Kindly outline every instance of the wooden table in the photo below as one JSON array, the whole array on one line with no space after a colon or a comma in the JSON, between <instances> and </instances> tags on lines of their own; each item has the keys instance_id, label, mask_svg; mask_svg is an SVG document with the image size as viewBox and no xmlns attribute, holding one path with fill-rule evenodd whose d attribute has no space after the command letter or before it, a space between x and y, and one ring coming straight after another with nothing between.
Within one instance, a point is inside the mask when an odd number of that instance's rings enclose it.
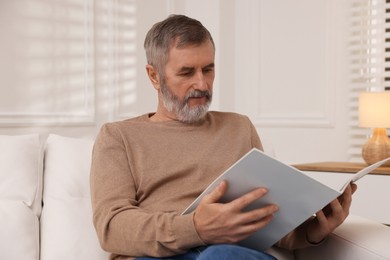
<instances>
[{"instance_id":1,"label":"wooden table","mask_svg":"<svg viewBox=\"0 0 390 260\"><path fill-rule=\"evenodd\" d=\"M318 162L314 163L310 163L302 164L291 165L302 171L311 171L332 172L355 173L364 168L368 165L364 163L341 162L340 162ZM369 174L371 174L390 175L390 167L378 167Z\"/></svg>"}]
</instances>

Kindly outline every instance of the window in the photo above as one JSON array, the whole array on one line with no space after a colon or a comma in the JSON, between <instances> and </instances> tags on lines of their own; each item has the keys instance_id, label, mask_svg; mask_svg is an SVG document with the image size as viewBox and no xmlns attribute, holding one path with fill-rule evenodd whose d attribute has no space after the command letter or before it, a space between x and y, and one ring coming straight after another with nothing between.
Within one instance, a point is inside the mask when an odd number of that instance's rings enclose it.
<instances>
[{"instance_id":1,"label":"window","mask_svg":"<svg viewBox=\"0 0 390 260\"><path fill-rule=\"evenodd\" d=\"M2 36L0 40L0 126L31 125L94 125L96 118L96 113L103 110L95 111L96 101L104 93L104 98L109 100L104 112L110 114L110 119L120 117L122 112L134 106L135 94L135 34L135 0L122 1L116 0L103 0L99 1L85 0L27 0L23 1L1 0L0 7L0 29Z\"/></svg>"},{"instance_id":2,"label":"window","mask_svg":"<svg viewBox=\"0 0 390 260\"><path fill-rule=\"evenodd\" d=\"M0 100L0 116L2 124L23 124L35 122L40 123L88 123L93 121L94 115L93 102L94 98L93 79L93 18L92 14L93 6L90 1L39 1L35 0L25 1L17 1L5 0L2 4L2 27L2 45L1 54L3 58L1 64L3 74L0 78L1 95Z\"/></svg>"},{"instance_id":3,"label":"window","mask_svg":"<svg viewBox=\"0 0 390 260\"><path fill-rule=\"evenodd\" d=\"M351 35L349 45L351 82L349 101L350 120L349 131L349 153L351 161L361 161L361 148L370 133L370 129L363 129L359 127L358 120L358 96L361 91L377 91L390 90L390 0L351 0Z\"/></svg>"}]
</instances>

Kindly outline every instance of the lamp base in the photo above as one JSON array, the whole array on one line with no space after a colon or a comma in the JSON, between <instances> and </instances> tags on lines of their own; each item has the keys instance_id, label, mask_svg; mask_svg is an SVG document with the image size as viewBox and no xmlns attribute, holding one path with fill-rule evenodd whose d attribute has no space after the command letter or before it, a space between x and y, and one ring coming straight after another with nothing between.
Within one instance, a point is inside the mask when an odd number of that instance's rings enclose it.
<instances>
[{"instance_id":1,"label":"lamp base","mask_svg":"<svg viewBox=\"0 0 390 260\"><path fill-rule=\"evenodd\" d=\"M363 145L362 152L362 156L365 161L369 165L373 164L379 161L387 158L390 157L390 140L387 136L387 133L385 128L376 128L373 130L373 134L371 138ZM386 162L388 163L383 164L383 166L390 166L390 162Z\"/></svg>"}]
</instances>

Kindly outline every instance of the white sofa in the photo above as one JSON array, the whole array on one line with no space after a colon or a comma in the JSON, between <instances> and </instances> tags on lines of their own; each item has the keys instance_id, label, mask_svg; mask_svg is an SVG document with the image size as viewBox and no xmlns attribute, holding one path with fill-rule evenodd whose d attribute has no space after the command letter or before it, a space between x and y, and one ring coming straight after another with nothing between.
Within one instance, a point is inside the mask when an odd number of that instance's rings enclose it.
<instances>
[{"instance_id":1,"label":"white sofa","mask_svg":"<svg viewBox=\"0 0 390 260\"><path fill-rule=\"evenodd\" d=\"M0 259L13 260L65 260L80 259L93 260L108 259L109 254L100 248L92 223L92 215L90 203L89 182L89 169L93 140L78 139L55 135L51 135L45 140L41 141L38 134L13 136L0 136ZM390 228L375 222L355 216L350 216L346 222L336 230L326 242L319 246L293 252L284 250L270 249L279 259L333 259L390 259Z\"/></svg>"}]
</instances>

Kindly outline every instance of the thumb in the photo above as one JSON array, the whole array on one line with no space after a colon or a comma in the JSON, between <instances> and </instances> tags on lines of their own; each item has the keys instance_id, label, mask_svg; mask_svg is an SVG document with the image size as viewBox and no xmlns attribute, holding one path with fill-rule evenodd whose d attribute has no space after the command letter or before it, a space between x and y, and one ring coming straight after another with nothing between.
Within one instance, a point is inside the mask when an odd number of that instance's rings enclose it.
<instances>
[{"instance_id":1,"label":"thumb","mask_svg":"<svg viewBox=\"0 0 390 260\"><path fill-rule=\"evenodd\" d=\"M209 204L218 202L226 192L227 188L227 182L224 180L215 188L208 194L204 196L203 201L204 203L208 203Z\"/></svg>"}]
</instances>

